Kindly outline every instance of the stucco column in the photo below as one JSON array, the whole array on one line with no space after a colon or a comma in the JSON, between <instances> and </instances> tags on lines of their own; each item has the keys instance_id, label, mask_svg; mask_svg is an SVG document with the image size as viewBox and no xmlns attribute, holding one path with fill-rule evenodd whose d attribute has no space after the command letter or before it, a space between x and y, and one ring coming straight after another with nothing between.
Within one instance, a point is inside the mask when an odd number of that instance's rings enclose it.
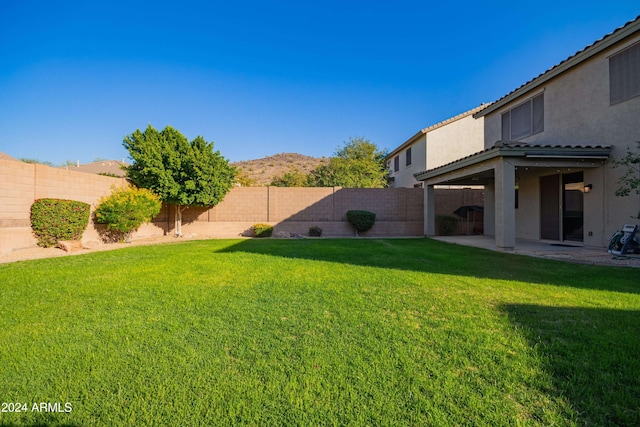
<instances>
[{"instance_id":1,"label":"stucco column","mask_svg":"<svg viewBox=\"0 0 640 427\"><path fill-rule=\"evenodd\" d=\"M495 237L496 247L500 250L512 250L515 246L515 167L503 158L496 163L495 172Z\"/></svg>"},{"instance_id":2,"label":"stucco column","mask_svg":"<svg viewBox=\"0 0 640 427\"><path fill-rule=\"evenodd\" d=\"M425 236L435 236L435 193L433 185L426 185L424 189L424 232Z\"/></svg>"}]
</instances>

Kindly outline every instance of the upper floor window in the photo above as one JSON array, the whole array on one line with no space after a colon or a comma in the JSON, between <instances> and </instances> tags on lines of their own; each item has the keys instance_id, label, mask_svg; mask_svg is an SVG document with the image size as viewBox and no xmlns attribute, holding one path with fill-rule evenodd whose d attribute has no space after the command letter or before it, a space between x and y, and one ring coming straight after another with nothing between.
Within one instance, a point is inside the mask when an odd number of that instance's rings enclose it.
<instances>
[{"instance_id":1,"label":"upper floor window","mask_svg":"<svg viewBox=\"0 0 640 427\"><path fill-rule=\"evenodd\" d=\"M609 58L610 99L611 105L625 101L629 99L640 95L640 42Z\"/></svg>"},{"instance_id":2,"label":"upper floor window","mask_svg":"<svg viewBox=\"0 0 640 427\"><path fill-rule=\"evenodd\" d=\"M544 93L534 97L502 114L502 140L509 141L516 141L521 139L544 131Z\"/></svg>"},{"instance_id":3,"label":"upper floor window","mask_svg":"<svg viewBox=\"0 0 640 427\"><path fill-rule=\"evenodd\" d=\"M407 148L405 153L406 155L406 166L410 166L412 163L412 148L410 147L408 148Z\"/></svg>"},{"instance_id":4,"label":"upper floor window","mask_svg":"<svg viewBox=\"0 0 640 427\"><path fill-rule=\"evenodd\" d=\"M399 156L395 156L394 159L394 172L398 172L399 170L399 164L400 164L399 160Z\"/></svg>"}]
</instances>

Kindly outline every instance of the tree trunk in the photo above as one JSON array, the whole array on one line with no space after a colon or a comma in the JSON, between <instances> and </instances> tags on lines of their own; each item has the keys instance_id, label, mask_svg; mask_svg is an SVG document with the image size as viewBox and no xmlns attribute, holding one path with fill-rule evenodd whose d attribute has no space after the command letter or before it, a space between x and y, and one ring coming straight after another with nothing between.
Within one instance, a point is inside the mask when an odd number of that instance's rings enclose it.
<instances>
[{"instance_id":1,"label":"tree trunk","mask_svg":"<svg viewBox=\"0 0 640 427\"><path fill-rule=\"evenodd\" d=\"M182 211L187 208L182 208L182 206L180 205L176 205L175 216L175 236L177 237L181 237L182 235L181 224L182 226Z\"/></svg>"}]
</instances>

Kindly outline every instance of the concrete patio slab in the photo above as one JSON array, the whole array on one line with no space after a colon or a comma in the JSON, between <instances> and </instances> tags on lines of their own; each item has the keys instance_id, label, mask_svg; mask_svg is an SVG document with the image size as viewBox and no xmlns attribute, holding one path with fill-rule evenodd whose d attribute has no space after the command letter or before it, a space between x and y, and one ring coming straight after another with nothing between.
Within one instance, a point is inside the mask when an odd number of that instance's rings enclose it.
<instances>
[{"instance_id":1,"label":"concrete patio slab","mask_svg":"<svg viewBox=\"0 0 640 427\"><path fill-rule=\"evenodd\" d=\"M577 244L569 243L534 241L517 239L516 244L514 249L507 252L516 254L583 264L629 267L640 268L640 255L626 254L623 256L617 256L608 253L606 248L588 247ZM474 236L437 236L432 238L439 241L466 246L476 247L490 250L497 251L494 238L490 236L472 235Z\"/></svg>"}]
</instances>

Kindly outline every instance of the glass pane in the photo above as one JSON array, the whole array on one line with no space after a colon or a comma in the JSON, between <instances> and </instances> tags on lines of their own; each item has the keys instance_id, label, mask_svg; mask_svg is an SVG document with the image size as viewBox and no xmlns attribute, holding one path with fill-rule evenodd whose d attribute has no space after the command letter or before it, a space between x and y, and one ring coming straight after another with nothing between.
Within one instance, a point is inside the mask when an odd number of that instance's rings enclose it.
<instances>
[{"instance_id":1,"label":"glass pane","mask_svg":"<svg viewBox=\"0 0 640 427\"><path fill-rule=\"evenodd\" d=\"M510 117L510 111L506 112L507 113L502 114L502 140L505 141L510 141L511 139Z\"/></svg>"},{"instance_id":2,"label":"glass pane","mask_svg":"<svg viewBox=\"0 0 640 427\"><path fill-rule=\"evenodd\" d=\"M532 133L535 134L544 131L544 94L541 94L533 99L533 119L532 117L533 126Z\"/></svg>"},{"instance_id":3,"label":"glass pane","mask_svg":"<svg viewBox=\"0 0 640 427\"><path fill-rule=\"evenodd\" d=\"M531 112L532 105L531 101L529 101L511 110L511 137L513 141L532 135L532 110Z\"/></svg>"}]
</instances>

